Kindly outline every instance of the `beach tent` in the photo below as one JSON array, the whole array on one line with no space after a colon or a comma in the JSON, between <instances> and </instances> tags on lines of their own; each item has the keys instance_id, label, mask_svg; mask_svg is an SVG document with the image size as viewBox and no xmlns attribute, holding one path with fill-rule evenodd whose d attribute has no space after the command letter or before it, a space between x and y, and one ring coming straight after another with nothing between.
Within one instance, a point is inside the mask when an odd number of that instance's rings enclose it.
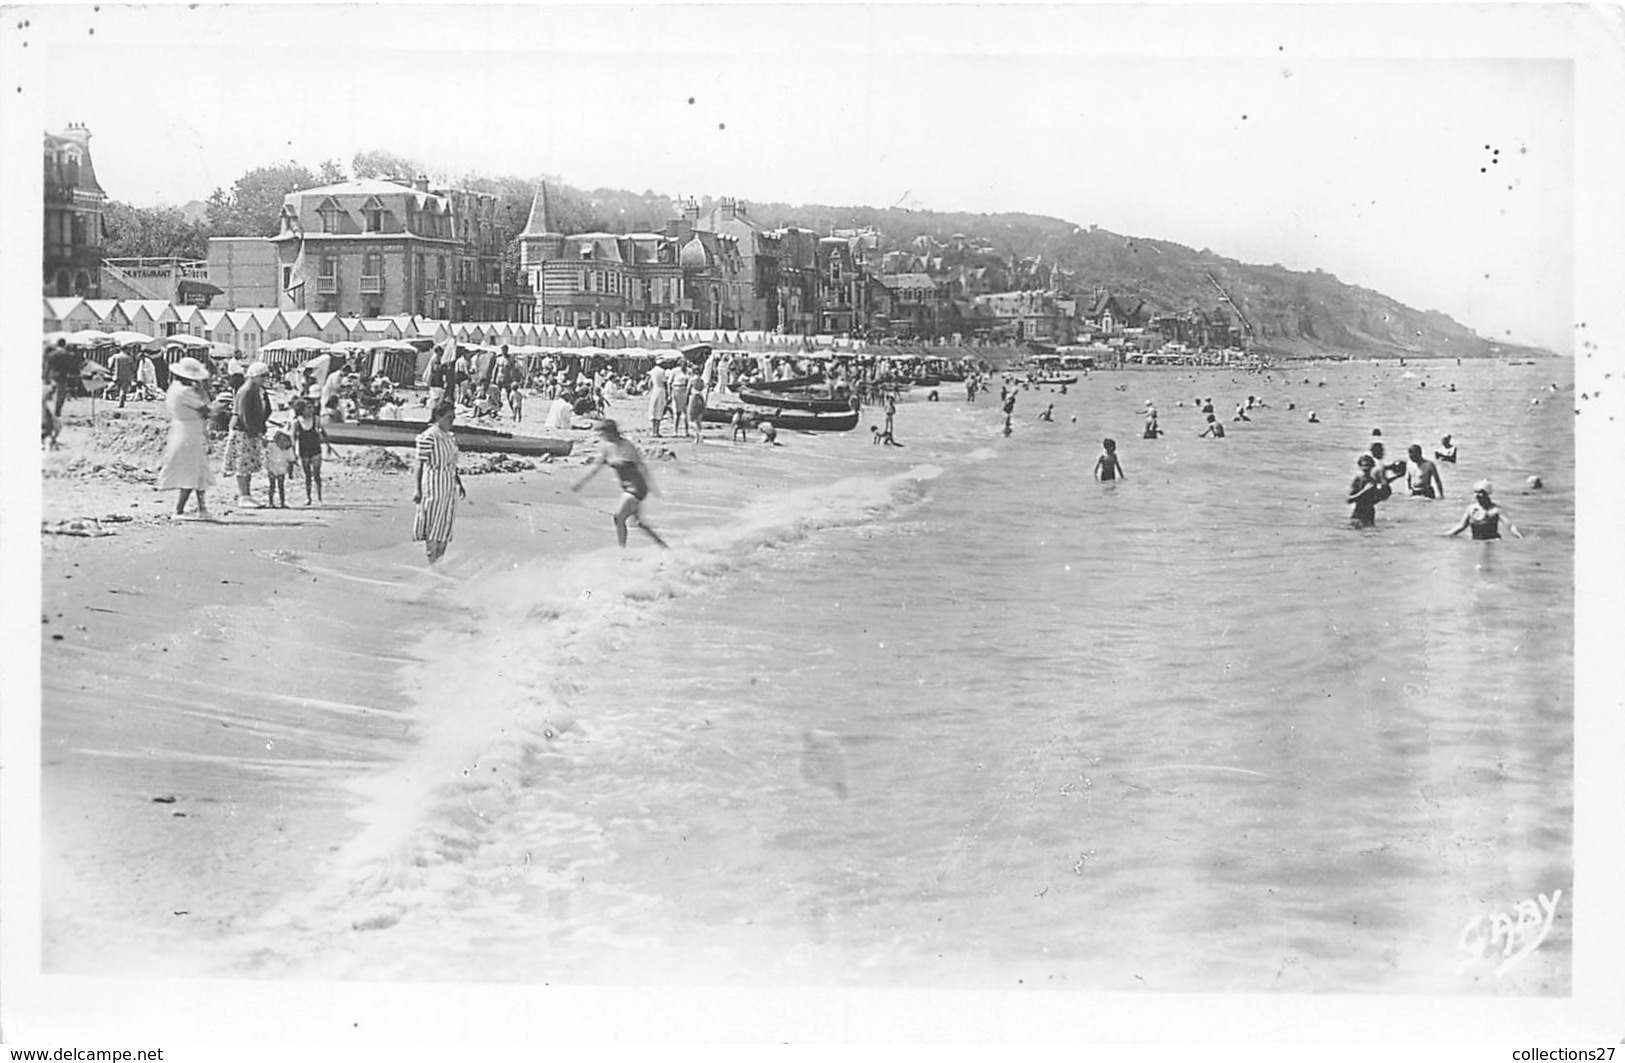
<instances>
[{"instance_id":1,"label":"beach tent","mask_svg":"<svg viewBox=\"0 0 1625 1063\"><path fill-rule=\"evenodd\" d=\"M148 347L163 348L174 347L189 350L204 350L210 347L210 341L187 334L178 334L149 341Z\"/></svg>"},{"instance_id":2,"label":"beach tent","mask_svg":"<svg viewBox=\"0 0 1625 1063\"><path fill-rule=\"evenodd\" d=\"M73 333L68 336L68 344L73 347L92 348L113 345L114 341L110 333L95 329L85 329Z\"/></svg>"},{"instance_id":3,"label":"beach tent","mask_svg":"<svg viewBox=\"0 0 1625 1063\"><path fill-rule=\"evenodd\" d=\"M407 386L415 381L418 353L416 349L405 342L386 342L375 344L371 354L370 375L376 377L381 376L398 385Z\"/></svg>"}]
</instances>

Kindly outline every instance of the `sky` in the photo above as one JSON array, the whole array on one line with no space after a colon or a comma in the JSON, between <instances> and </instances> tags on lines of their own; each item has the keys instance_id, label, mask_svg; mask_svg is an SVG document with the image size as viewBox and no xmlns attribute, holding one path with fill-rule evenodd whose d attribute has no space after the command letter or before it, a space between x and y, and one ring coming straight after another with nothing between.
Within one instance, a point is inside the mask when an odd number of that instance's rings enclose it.
<instances>
[{"instance_id":1,"label":"sky","mask_svg":"<svg viewBox=\"0 0 1625 1063\"><path fill-rule=\"evenodd\" d=\"M203 199L252 167L291 158L308 165L378 147L421 159L437 174L556 175L570 185L752 200L1044 214L1129 235L1165 239L1250 262L1323 270L1421 309L1440 309L1481 334L1573 353L1576 76L1560 44L1573 34L1572 16L1503 8L1227 6L750 5L502 8L474 6L78 7L37 11L43 125L87 124L100 180L111 197L143 206Z\"/></svg>"}]
</instances>

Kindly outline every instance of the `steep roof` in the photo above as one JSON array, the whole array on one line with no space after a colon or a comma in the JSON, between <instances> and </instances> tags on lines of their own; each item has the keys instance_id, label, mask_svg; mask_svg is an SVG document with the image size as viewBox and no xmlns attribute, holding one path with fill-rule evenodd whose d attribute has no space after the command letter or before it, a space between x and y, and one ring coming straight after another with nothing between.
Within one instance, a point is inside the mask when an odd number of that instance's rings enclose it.
<instances>
[{"instance_id":1,"label":"steep roof","mask_svg":"<svg viewBox=\"0 0 1625 1063\"><path fill-rule=\"evenodd\" d=\"M549 228L545 181L539 185L532 202L530 213L524 230L519 234L521 238L548 235L559 235Z\"/></svg>"},{"instance_id":2,"label":"steep roof","mask_svg":"<svg viewBox=\"0 0 1625 1063\"><path fill-rule=\"evenodd\" d=\"M44 136L44 146L47 151L64 152L77 156L78 163L75 187L88 191L105 194L96 177L88 143L90 133L81 129L77 134L70 128L70 134L52 134L47 132ZM66 169L57 172L64 180L67 176Z\"/></svg>"}]
</instances>

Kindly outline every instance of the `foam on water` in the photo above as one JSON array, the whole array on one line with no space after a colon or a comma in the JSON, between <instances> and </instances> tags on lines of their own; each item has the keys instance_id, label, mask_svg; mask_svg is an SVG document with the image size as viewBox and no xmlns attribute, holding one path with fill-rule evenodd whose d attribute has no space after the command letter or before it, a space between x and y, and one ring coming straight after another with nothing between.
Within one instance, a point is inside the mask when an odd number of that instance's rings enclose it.
<instances>
[{"instance_id":1,"label":"foam on water","mask_svg":"<svg viewBox=\"0 0 1625 1063\"><path fill-rule=\"evenodd\" d=\"M671 551L606 549L570 559L455 555L422 604L439 619L409 656L403 687L420 692L409 755L360 782L365 830L333 863L327 885L243 940L251 969L341 976L839 984L1002 985L1018 976L1058 986L1204 988L1562 992L1567 976L1566 921L1517 981L1470 981L1454 952L1462 923L1484 905L1568 882L1572 708L1569 564L1572 556L1572 428L1546 411L1491 434L1531 384L1509 369L1457 375L1473 396L1415 389L1395 372L1353 366L1323 370L1329 389L1213 374L1101 373L1056 401L1055 423L1032 423L1029 395L1009 441L996 404L905 404L898 417L904 452L852 438L818 441L819 465L842 478L762 496L734 513L687 510ZM1374 532L1350 531L1342 491L1375 422L1399 457L1409 439L1436 440L1443 424L1464 446L1464 465L1446 469L1448 502L1389 501ZM1508 499L1531 542L1479 545L1437 535L1458 515L1467 478L1531 465L1553 485L1542 497ZM1171 412L1170 395L1265 392L1272 407L1222 441L1196 440L1193 411ZM1097 485L1088 476L1100 435L1116 436L1129 480ZM1168 438L1135 439L1146 395L1157 397ZM1312 393L1326 423L1307 427L1285 401Z\"/></svg>"}]
</instances>

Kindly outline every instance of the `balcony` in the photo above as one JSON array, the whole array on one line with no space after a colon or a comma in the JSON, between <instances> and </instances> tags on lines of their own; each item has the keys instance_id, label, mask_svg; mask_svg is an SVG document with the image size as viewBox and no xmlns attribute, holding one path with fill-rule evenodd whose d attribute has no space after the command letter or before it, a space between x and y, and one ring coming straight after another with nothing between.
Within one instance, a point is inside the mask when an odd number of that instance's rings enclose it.
<instances>
[{"instance_id":1,"label":"balcony","mask_svg":"<svg viewBox=\"0 0 1625 1063\"><path fill-rule=\"evenodd\" d=\"M373 276L363 275L360 280L360 290L362 294L381 294L383 291L383 280L382 276Z\"/></svg>"},{"instance_id":2,"label":"balcony","mask_svg":"<svg viewBox=\"0 0 1625 1063\"><path fill-rule=\"evenodd\" d=\"M338 278L335 276L319 276L316 280L316 290L318 294L325 295L336 295L338 292Z\"/></svg>"}]
</instances>

